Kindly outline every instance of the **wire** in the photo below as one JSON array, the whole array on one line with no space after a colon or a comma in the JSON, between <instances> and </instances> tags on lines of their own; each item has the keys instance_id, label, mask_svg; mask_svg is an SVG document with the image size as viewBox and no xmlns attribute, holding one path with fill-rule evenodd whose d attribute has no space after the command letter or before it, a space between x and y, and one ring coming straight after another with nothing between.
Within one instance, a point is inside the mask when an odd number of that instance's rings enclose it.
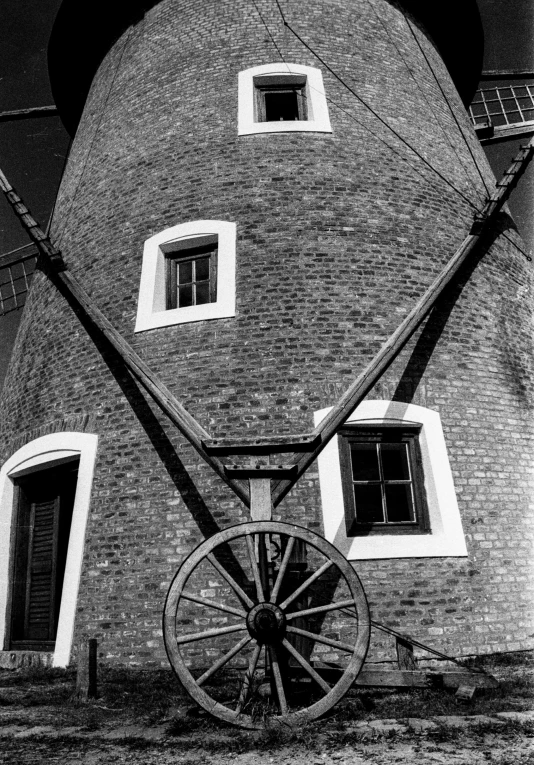
<instances>
[{"instance_id":1,"label":"wire","mask_svg":"<svg viewBox=\"0 0 534 765\"><path fill-rule=\"evenodd\" d=\"M478 213L482 212L473 202L451 182L444 176L413 147L363 99L333 70L321 56L314 51L311 47L291 26L287 20L279 1L275 0L278 9L284 24L306 49L310 51L337 80L388 129L404 144L420 158L424 163L431 170ZM501 232L503 237L517 249L530 262L533 258L516 244L505 232ZM389 144L374 133L372 134L407 162L411 168L415 169L412 164ZM331 99L327 99L347 114L350 114ZM353 119L371 132L370 128L360 121L354 118ZM490 195L483 178L482 179L488 195ZM474 161L479 172L481 171L475 160ZM452 108L448 100L448 106Z\"/></svg>"},{"instance_id":2,"label":"wire","mask_svg":"<svg viewBox=\"0 0 534 765\"><path fill-rule=\"evenodd\" d=\"M368 4L372 10L376 18L381 25L394 48L420 92L429 109L432 113L437 124L445 137L446 140L458 159L458 163L462 168L469 184L473 185L473 182L458 152L451 139L450 133L443 127L431 102L424 91L418 79L409 65L403 53L396 43L388 28L377 11L374 0L367 0Z\"/></svg>"},{"instance_id":3,"label":"wire","mask_svg":"<svg viewBox=\"0 0 534 765\"><path fill-rule=\"evenodd\" d=\"M426 62L441 93L447 104L460 133L466 145L486 191L489 197L490 192L475 156L470 146L453 109L449 99L442 86L429 59L411 25L407 16L405 14L406 23Z\"/></svg>"},{"instance_id":4,"label":"wire","mask_svg":"<svg viewBox=\"0 0 534 765\"><path fill-rule=\"evenodd\" d=\"M273 36L255 0L251 0L273 44L280 56L283 62L287 67L287 63L281 50Z\"/></svg>"},{"instance_id":5,"label":"wire","mask_svg":"<svg viewBox=\"0 0 534 765\"><path fill-rule=\"evenodd\" d=\"M476 210L476 205L470 200L450 181L444 176L421 154L383 118L352 88L330 66L319 54L315 52L307 42L294 30L284 16L279 0L275 0L277 6L280 12L284 24L306 49L310 51L337 80L367 109L408 148L452 189L466 201L471 206Z\"/></svg>"}]
</instances>

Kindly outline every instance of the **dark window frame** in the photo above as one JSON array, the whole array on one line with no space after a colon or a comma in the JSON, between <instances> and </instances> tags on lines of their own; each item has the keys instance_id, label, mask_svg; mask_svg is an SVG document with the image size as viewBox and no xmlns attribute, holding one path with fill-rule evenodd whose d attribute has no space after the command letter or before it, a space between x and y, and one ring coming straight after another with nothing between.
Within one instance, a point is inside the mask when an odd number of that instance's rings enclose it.
<instances>
[{"instance_id":1,"label":"dark window frame","mask_svg":"<svg viewBox=\"0 0 534 765\"><path fill-rule=\"evenodd\" d=\"M423 467L419 439L421 426L396 423L392 424L347 426L339 432L340 462L347 537L374 535L417 534L431 534L424 481ZM412 489L414 521L389 521L366 523L357 521L356 505L353 483L367 483L363 481L353 481L351 450L351 443L383 444L406 442L408 460L410 471L410 485ZM381 468L379 478L368 482L380 486L384 513L386 518L386 507L385 486L397 483L407 484L409 481L395 481L385 479Z\"/></svg>"},{"instance_id":2,"label":"dark window frame","mask_svg":"<svg viewBox=\"0 0 534 765\"><path fill-rule=\"evenodd\" d=\"M296 97L296 104L298 117L294 120L288 120L288 122L309 121L306 92L307 80L307 75L289 75L260 75L253 78L255 105L254 103L255 122L263 123L268 122L278 122L278 120L267 120L267 109L265 97L268 94L283 94L294 93Z\"/></svg>"},{"instance_id":3,"label":"dark window frame","mask_svg":"<svg viewBox=\"0 0 534 765\"><path fill-rule=\"evenodd\" d=\"M165 258L165 300L166 310L171 310L210 304L217 302L217 273L218 251L218 236L201 237L184 242L167 244L161 247ZM180 306L178 297L179 291L179 265L188 262L192 263L192 281L187 283L192 285L192 303L186 306ZM195 276L197 262L209 256L209 275L208 280L197 280ZM197 286L207 282L209 290L208 299L197 303Z\"/></svg>"}]
</instances>

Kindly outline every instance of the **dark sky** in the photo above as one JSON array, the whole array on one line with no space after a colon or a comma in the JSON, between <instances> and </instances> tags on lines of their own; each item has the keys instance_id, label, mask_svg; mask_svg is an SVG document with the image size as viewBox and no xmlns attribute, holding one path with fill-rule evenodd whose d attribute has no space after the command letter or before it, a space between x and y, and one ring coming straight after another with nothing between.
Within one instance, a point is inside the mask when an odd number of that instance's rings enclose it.
<instances>
[{"instance_id":1,"label":"dark sky","mask_svg":"<svg viewBox=\"0 0 534 765\"><path fill-rule=\"evenodd\" d=\"M52 104L46 64L46 50L51 28L61 0L0 0L0 111L5 111ZM0 166L12 184L19 192L37 220L44 227L48 221L70 141L58 117L52 117L0 124ZM534 26L534 0L478 0L485 33L484 69L515 68L534 70L534 48L532 41ZM511 207L517 224L526 241L528 250L534 249L534 162L512 196ZM0 202L0 255L29 242L27 237L2 198ZM21 311L0 318L0 385L3 378ZM488 147L487 153L495 173L499 177L515 155L522 139Z\"/></svg>"}]
</instances>

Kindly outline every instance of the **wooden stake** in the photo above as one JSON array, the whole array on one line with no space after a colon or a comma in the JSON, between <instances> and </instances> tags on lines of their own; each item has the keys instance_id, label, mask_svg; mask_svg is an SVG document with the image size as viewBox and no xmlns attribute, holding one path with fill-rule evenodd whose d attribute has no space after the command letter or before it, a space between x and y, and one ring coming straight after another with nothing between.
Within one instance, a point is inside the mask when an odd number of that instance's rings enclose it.
<instances>
[{"instance_id":1,"label":"wooden stake","mask_svg":"<svg viewBox=\"0 0 534 765\"><path fill-rule=\"evenodd\" d=\"M74 696L78 701L86 701L90 698L97 698L97 640L93 638L88 639L83 639L79 646L77 661L77 671L76 688Z\"/></svg>"}]
</instances>

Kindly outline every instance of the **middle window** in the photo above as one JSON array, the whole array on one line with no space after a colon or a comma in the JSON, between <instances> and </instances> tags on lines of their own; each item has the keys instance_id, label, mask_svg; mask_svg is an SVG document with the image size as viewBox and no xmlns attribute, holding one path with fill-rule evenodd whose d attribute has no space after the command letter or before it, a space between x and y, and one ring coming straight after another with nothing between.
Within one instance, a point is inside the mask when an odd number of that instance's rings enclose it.
<instances>
[{"instance_id":1,"label":"middle window","mask_svg":"<svg viewBox=\"0 0 534 765\"><path fill-rule=\"evenodd\" d=\"M217 298L217 237L214 241L198 246L187 246L177 249L170 244L170 251L165 252L166 268L166 310L206 304L215 302Z\"/></svg>"}]
</instances>

